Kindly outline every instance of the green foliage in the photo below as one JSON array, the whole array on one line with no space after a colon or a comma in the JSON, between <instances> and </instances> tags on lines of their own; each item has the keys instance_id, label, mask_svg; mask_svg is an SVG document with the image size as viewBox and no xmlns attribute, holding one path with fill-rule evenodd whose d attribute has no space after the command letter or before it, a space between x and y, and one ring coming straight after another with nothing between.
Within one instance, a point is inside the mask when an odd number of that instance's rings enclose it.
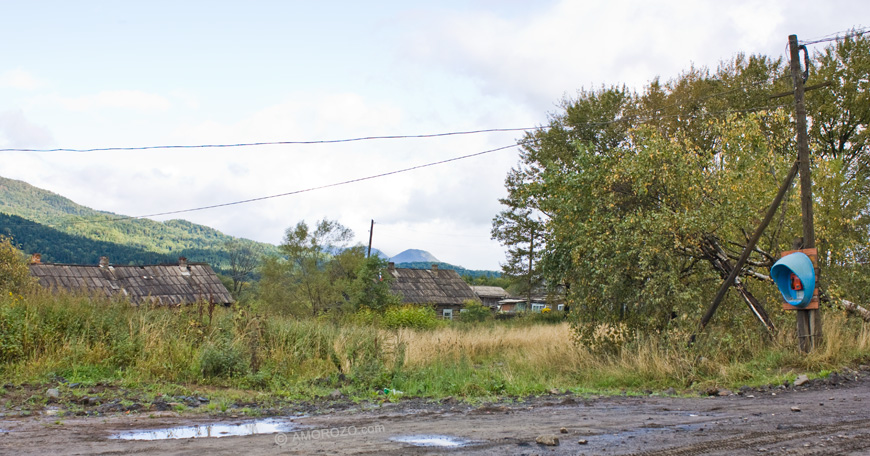
<instances>
[{"instance_id":1,"label":"green foliage","mask_svg":"<svg viewBox=\"0 0 870 456\"><path fill-rule=\"evenodd\" d=\"M11 238L0 235L0 293L19 294L24 292L32 286L34 282L29 273L29 269L24 256L13 244Z\"/></svg>"},{"instance_id":2,"label":"green foliage","mask_svg":"<svg viewBox=\"0 0 870 456\"><path fill-rule=\"evenodd\" d=\"M241 297L243 291L250 288L250 283L253 279L255 269L260 265L262 256L264 255L265 249L260 245L249 242L244 242L238 238L224 243L224 247L229 259L229 275L231 279L231 286L227 287L232 293L237 300Z\"/></svg>"},{"instance_id":3,"label":"green foliage","mask_svg":"<svg viewBox=\"0 0 870 456\"><path fill-rule=\"evenodd\" d=\"M350 305L346 293L350 290L365 259L362 246L346 248L353 236L353 232L337 222L324 219L311 228L304 220L286 231L284 242L279 247L285 258L268 257L264 259L261 270L260 297L271 309L299 316L307 315L318 316L326 312L339 313Z\"/></svg>"},{"instance_id":4,"label":"green foliage","mask_svg":"<svg viewBox=\"0 0 870 456\"><path fill-rule=\"evenodd\" d=\"M492 312L488 307L484 306L481 302L473 300L469 300L464 303L463 308L459 315L459 321L466 323L478 323L483 322L492 318Z\"/></svg>"},{"instance_id":5,"label":"green foliage","mask_svg":"<svg viewBox=\"0 0 870 456\"><path fill-rule=\"evenodd\" d=\"M506 178L508 196L501 201L507 208L493 220L493 234L518 258L528 255L527 234L533 230L541 236L540 274L549 288L564 284L579 338L588 342L600 337L628 341L643 334L678 330L697 321L726 271L722 262L736 259L796 157L790 108L765 109L769 94L789 90L786 68L779 59L740 56L720 66L715 74L693 68L668 83L652 82L639 94L617 87L581 92L576 99L564 100L562 111L552 116L548 128L529 133L522 141L521 163ZM820 253L832 279L847 284L850 293L861 294L854 272L870 259L866 239L870 231L867 126L870 116L867 73L870 68L869 38L859 37L839 43L816 56L815 82L830 80L835 83L807 96L812 123L816 224ZM748 292L764 302L777 302L776 291L765 282L752 282L753 272L770 267L779 251L788 249L801 232L799 203L794 196L787 198L774 225L769 226L743 274ZM724 307L739 306L737 296L730 296Z\"/></svg>"},{"instance_id":6,"label":"green foliage","mask_svg":"<svg viewBox=\"0 0 870 456\"><path fill-rule=\"evenodd\" d=\"M713 383L732 387L779 382L797 372L834 371L846 363L863 363L870 340L861 322L833 316L826 320L824 345L810 355L800 354L788 336L777 337L771 346L759 348L752 340L758 333L748 325L737 324L727 329L715 325L691 349L686 347L685 338L645 335L632 340L603 340L619 345L619 356L596 356L586 347L571 344L571 330L565 324L543 325L533 320L559 314L530 314L507 322L492 321L474 326L439 325L437 329L396 331L345 321L340 325L320 319L256 313L244 308L216 308L210 317L206 309L195 305L178 308L135 306L103 298L35 290L19 296L0 295L0 374L6 383L53 383L58 375L89 386L99 382L122 386L125 400L134 401L136 388L189 395L199 387L206 387L216 409L225 409L242 396L257 401L279 401L287 398L307 400L336 388L353 397L372 398L372 390L402 390L406 396L444 396L486 398L491 396L541 394L553 388L579 390L702 388ZM39 407L45 404L37 397L25 405ZM436 321L430 308L428 321ZM784 326L786 316L776 322Z\"/></svg>"},{"instance_id":7,"label":"green foliage","mask_svg":"<svg viewBox=\"0 0 870 456\"><path fill-rule=\"evenodd\" d=\"M204 377L227 378L231 378L244 375L248 372L249 368L247 355L243 349L227 341L220 341L205 346L201 352L200 359L201 372Z\"/></svg>"},{"instance_id":8,"label":"green foliage","mask_svg":"<svg viewBox=\"0 0 870 456\"><path fill-rule=\"evenodd\" d=\"M464 278L469 278L465 280L470 283L469 280L473 281L478 280L484 281L497 279L502 276L498 271L480 270L471 270L448 263L440 262L435 263L429 262L404 262L394 265L399 268L416 269L431 269L433 264L438 265L438 269L444 269L455 270L458 274ZM484 285L489 283L478 283Z\"/></svg>"},{"instance_id":9,"label":"green foliage","mask_svg":"<svg viewBox=\"0 0 870 456\"><path fill-rule=\"evenodd\" d=\"M382 325L386 328L392 329L405 328L425 330L432 329L440 325L434 308L430 306L415 304L407 304L405 305L391 307L385 310L382 320Z\"/></svg>"},{"instance_id":10,"label":"green foliage","mask_svg":"<svg viewBox=\"0 0 870 456\"><path fill-rule=\"evenodd\" d=\"M465 282L473 286L494 286L506 289L511 285L511 278L500 274L497 276L483 276L473 277L469 275L463 275L462 277Z\"/></svg>"},{"instance_id":11,"label":"green foliage","mask_svg":"<svg viewBox=\"0 0 870 456\"><path fill-rule=\"evenodd\" d=\"M279 252L275 246L231 237L211 228L182 220L159 222L147 219L123 219L114 214L95 210L77 204L64 197L32 186L24 182L0 177L0 234L14 237L26 253L41 253L45 262L80 264L96 264L100 256L108 256L114 264L148 264L173 263L181 256L187 257L189 261L209 263L215 270L231 271L231 258L224 246L226 242L235 242L274 255Z\"/></svg>"},{"instance_id":12,"label":"green foliage","mask_svg":"<svg viewBox=\"0 0 870 456\"><path fill-rule=\"evenodd\" d=\"M390 288L390 284L394 279L387 269L387 262L379 257L371 256L363 261L350 288L350 304L353 309L369 309L380 311L392 306L397 306L401 304L401 297L393 293Z\"/></svg>"}]
</instances>

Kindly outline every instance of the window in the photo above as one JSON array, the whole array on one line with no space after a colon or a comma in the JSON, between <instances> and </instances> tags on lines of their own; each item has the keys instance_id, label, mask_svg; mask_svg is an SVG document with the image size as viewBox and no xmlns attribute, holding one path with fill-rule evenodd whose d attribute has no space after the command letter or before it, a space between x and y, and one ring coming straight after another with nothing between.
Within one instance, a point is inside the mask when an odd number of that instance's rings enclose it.
<instances>
[{"instance_id":1,"label":"window","mask_svg":"<svg viewBox=\"0 0 870 456\"><path fill-rule=\"evenodd\" d=\"M453 313L453 309L444 308L442 312L442 318L452 320Z\"/></svg>"}]
</instances>

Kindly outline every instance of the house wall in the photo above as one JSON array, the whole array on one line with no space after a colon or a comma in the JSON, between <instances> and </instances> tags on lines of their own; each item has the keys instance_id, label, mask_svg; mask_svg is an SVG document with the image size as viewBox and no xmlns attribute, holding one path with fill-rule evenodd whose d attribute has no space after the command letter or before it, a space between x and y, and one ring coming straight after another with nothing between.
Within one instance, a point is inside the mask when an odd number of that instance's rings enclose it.
<instances>
[{"instance_id":1,"label":"house wall","mask_svg":"<svg viewBox=\"0 0 870 456\"><path fill-rule=\"evenodd\" d=\"M458 319L462 308L462 306L458 305L443 305L435 304L436 313L437 317L441 319L445 318L444 314L444 310L448 309L452 310L452 319L454 320Z\"/></svg>"},{"instance_id":2,"label":"house wall","mask_svg":"<svg viewBox=\"0 0 870 456\"><path fill-rule=\"evenodd\" d=\"M487 307L494 308L498 306L498 302L503 298L481 297L482 304Z\"/></svg>"}]
</instances>

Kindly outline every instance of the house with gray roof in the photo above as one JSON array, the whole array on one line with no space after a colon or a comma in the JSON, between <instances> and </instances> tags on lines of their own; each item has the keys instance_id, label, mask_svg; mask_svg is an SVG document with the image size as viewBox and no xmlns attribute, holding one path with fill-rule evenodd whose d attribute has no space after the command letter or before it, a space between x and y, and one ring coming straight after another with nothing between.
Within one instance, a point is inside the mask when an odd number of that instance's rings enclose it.
<instances>
[{"instance_id":1,"label":"house with gray roof","mask_svg":"<svg viewBox=\"0 0 870 456\"><path fill-rule=\"evenodd\" d=\"M388 267L388 272L394 279L390 284L392 292L402 296L403 302L411 304L430 305L434 306L439 317L447 319L451 319L458 315L466 301L481 301L472 289L455 270L439 269L437 264L433 264L431 269L420 269L398 268L391 262Z\"/></svg>"},{"instance_id":2,"label":"house with gray roof","mask_svg":"<svg viewBox=\"0 0 870 456\"><path fill-rule=\"evenodd\" d=\"M472 289L482 302L484 306L486 306L492 309L497 309L500 301L509 298L510 296L506 290L500 287L494 286L471 286Z\"/></svg>"},{"instance_id":3,"label":"house with gray roof","mask_svg":"<svg viewBox=\"0 0 870 456\"><path fill-rule=\"evenodd\" d=\"M177 264L147 265L143 266L127 265L111 265L107 257L101 257L99 265L84 265L41 263L39 254L34 254L29 265L30 274L38 280L39 284L46 288L85 292L110 297L118 297L127 298L132 304L179 305L202 301L228 305L234 302L233 298L210 266L204 263L189 263L182 256Z\"/></svg>"}]
</instances>

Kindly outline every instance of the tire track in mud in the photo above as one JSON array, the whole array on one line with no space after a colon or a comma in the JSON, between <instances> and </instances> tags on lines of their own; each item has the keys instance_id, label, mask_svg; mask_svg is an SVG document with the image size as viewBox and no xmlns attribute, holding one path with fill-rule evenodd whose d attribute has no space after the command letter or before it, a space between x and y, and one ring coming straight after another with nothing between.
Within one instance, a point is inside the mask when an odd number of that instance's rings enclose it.
<instances>
[{"instance_id":1,"label":"tire track in mud","mask_svg":"<svg viewBox=\"0 0 870 456\"><path fill-rule=\"evenodd\" d=\"M826 446L822 448L791 448L787 449L773 448L765 448L780 443L851 431L859 431L866 432L870 423L869 419L832 424L813 426L808 426L798 429L769 431L765 432L754 432L722 439L651 451L629 453L623 456L689 456L715 454L725 452L732 455L735 450L752 450L757 453L764 449L764 452L777 452L783 454L806 456L829 455L834 452L851 451L856 451L870 448L870 434L859 434L848 439L842 438L825 442Z\"/></svg>"}]
</instances>

